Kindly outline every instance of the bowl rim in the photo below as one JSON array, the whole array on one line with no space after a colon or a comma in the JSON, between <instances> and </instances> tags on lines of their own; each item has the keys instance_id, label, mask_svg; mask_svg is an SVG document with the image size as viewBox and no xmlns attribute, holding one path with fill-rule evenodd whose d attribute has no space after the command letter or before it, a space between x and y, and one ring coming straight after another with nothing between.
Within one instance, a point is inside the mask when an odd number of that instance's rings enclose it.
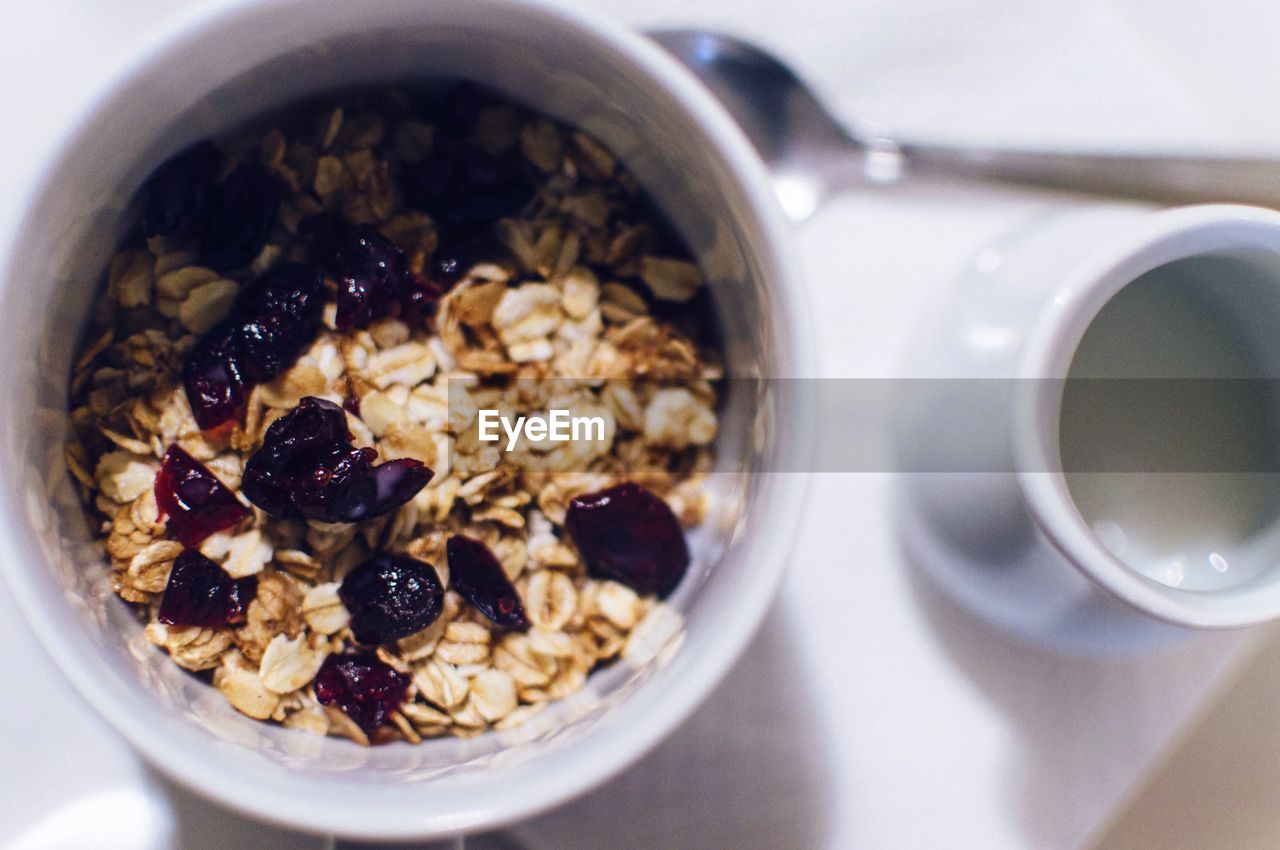
<instances>
[{"instance_id":1,"label":"bowl rim","mask_svg":"<svg viewBox=\"0 0 1280 850\"><path fill-rule=\"evenodd\" d=\"M245 815L291 829L373 840L405 840L454 835L480 828L496 827L537 814L583 793L630 766L684 721L718 684L756 632L779 588L790 548L789 534L753 534L752 544L758 563L736 604L736 616L685 661L676 686L657 694L656 681L645 685L650 697L642 703L634 694L610 710L626 733L609 732L605 747L589 733L557 751L558 770L540 772L538 782L503 788L492 798L450 813L405 806L352 811L313 791L319 786L301 777L287 787L257 779L241 765L211 757L217 745L187 721L159 710L74 651L71 643L88 635L65 636L53 626L52 607L35 575L19 563L43 564L16 485L0 487L0 575L44 651L87 702L151 765L178 784ZM759 252L769 265L770 308L778 346L775 378L816 376L813 335L803 332L802 321L809 313L788 224L779 207L765 166L726 111L683 66L642 35L597 14L552 0L471 0L495 9L516 8L546 17L607 48L618 59L649 77L700 129L709 152L730 173L765 241ZM95 87L82 108L17 194L19 212L7 233L0 233L0 292L9 290L20 235L33 225L33 211L58 178L58 166L72 146L93 126L102 110L211 28L239 16L250 18L300 3L296 0L233 0L183 16L136 50L110 79ZM780 439L789 472L767 474L772 521L777 529L798 526L808 486L807 457L812 451L813 416L789 409L788 420L795 429Z\"/></svg>"}]
</instances>

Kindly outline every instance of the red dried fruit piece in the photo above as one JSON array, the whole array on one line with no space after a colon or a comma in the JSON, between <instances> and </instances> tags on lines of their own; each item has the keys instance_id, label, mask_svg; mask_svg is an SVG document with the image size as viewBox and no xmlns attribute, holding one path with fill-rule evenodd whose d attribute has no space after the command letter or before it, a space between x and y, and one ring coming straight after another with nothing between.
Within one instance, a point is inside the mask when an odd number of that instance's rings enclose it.
<instances>
[{"instance_id":1,"label":"red dried fruit piece","mask_svg":"<svg viewBox=\"0 0 1280 850\"><path fill-rule=\"evenodd\" d=\"M236 328L230 324L223 324L216 327L199 340L184 364L182 374L185 392L196 422L201 429L212 429L234 418L244 403L247 388L240 372L236 351Z\"/></svg>"},{"instance_id":2,"label":"red dried fruit piece","mask_svg":"<svg viewBox=\"0 0 1280 850\"><path fill-rule=\"evenodd\" d=\"M307 518L327 522L353 522L382 515L412 499L431 479L433 472L416 459L396 459L374 467L375 449L353 447L343 408L322 398L304 397L293 411L276 420L268 429L261 448L247 461L241 490L250 502L278 518Z\"/></svg>"},{"instance_id":3,"label":"red dried fruit piece","mask_svg":"<svg viewBox=\"0 0 1280 850\"><path fill-rule=\"evenodd\" d=\"M249 383L265 382L291 366L316 336L321 326L323 307L322 278L318 273L302 264L290 263L273 268L242 290L233 307L232 318L238 326L237 359L242 376Z\"/></svg>"},{"instance_id":4,"label":"red dried fruit piece","mask_svg":"<svg viewBox=\"0 0 1280 850\"><path fill-rule=\"evenodd\" d=\"M480 228L519 212L533 197L535 186L529 179L521 158L515 154L499 157L450 135L440 135L434 140L432 154L403 173L404 190L410 202L426 210L440 228L471 227Z\"/></svg>"},{"instance_id":5,"label":"red dried fruit piece","mask_svg":"<svg viewBox=\"0 0 1280 850\"><path fill-rule=\"evenodd\" d=\"M402 280L400 307L400 317L409 324L422 324L433 317L436 305L445 289L427 276L409 270Z\"/></svg>"},{"instance_id":6,"label":"red dried fruit piece","mask_svg":"<svg viewBox=\"0 0 1280 850\"><path fill-rule=\"evenodd\" d=\"M218 478L175 443L168 448L155 479L154 490L161 518L168 516L168 531L185 546L196 546L211 534L234 526L251 513Z\"/></svg>"},{"instance_id":7,"label":"red dried fruit piece","mask_svg":"<svg viewBox=\"0 0 1280 850\"><path fill-rule=\"evenodd\" d=\"M200 255L205 264L220 272L246 265L255 258L270 234L283 193L283 185L259 165L242 162L222 182L209 190L203 204L200 223Z\"/></svg>"},{"instance_id":8,"label":"red dried fruit piece","mask_svg":"<svg viewBox=\"0 0 1280 850\"><path fill-rule=\"evenodd\" d=\"M431 155L401 173L402 190L410 203L427 210L436 225L438 243L428 268L428 279L441 289L449 289L478 259L493 252L493 226L499 219L516 214L529 204L535 193L535 185L527 173L528 167L517 153L495 156L463 140L459 134L437 133ZM476 99L473 93L463 97L463 101Z\"/></svg>"},{"instance_id":9,"label":"red dried fruit piece","mask_svg":"<svg viewBox=\"0 0 1280 850\"><path fill-rule=\"evenodd\" d=\"M149 178L146 187L146 200L141 222L143 235L147 237L184 231L202 209L207 193L222 165L223 157L218 149L206 141L197 144L176 155L156 169Z\"/></svg>"},{"instance_id":10,"label":"red dried fruit piece","mask_svg":"<svg viewBox=\"0 0 1280 850\"><path fill-rule=\"evenodd\" d=\"M579 549L592 575L618 581L641 593L665 597L679 584L688 566L689 554L682 530L672 511L662 499L633 482L627 482L602 491L577 497L570 501L565 526Z\"/></svg>"},{"instance_id":11,"label":"red dried fruit piece","mask_svg":"<svg viewBox=\"0 0 1280 850\"><path fill-rule=\"evenodd\" d=\"M256 592L257 578L252 576L238 580L231 577L217 564L194 549L186 549L175 560L160 604L157 620L161 623L174 626L216 628L232 624L242 619Z\"/></svg>"},{"instance_id":12,"label":"red dried fruit piece","mask_svg":"<svg viewBox=\"0 0 1280 850\"><path fill-rule=\"evenodd\" d=\"M465 136L471 132L483 107L493 100L474 83L469 81L463 81L452 87L438 102L429 107L430 116L443 133L460 137Z\"/></svg>"},{"instance_id":13,"label":"red dried fruit piece","mask_svg":"<svg viewBox=\"0 0 1280 850\"><path fill-rule=\"evenodd\" d=\"M236 300L230 317L204 335L198 342L183 367L184 387L197 424L203 429L214 428L235 417L241 409L248 391L253 385L270 379L291 365L315 336L320 326L323 307L321 276L303 265L292 263L275 267L245 287Z\"/></svg>"},{"instance_id":14,"label":"red dried fruit piece","mask_svg":"<svg viewBox=\"0 0 1280 850\"><path fill-rule=\"evenodd\" d=\"M487 256L492 256L500 249L488 228L477 231L475 227L457 227L451 228L440 226L437 232L438 239L436 248L427 267L430 280L437 291L447 290L460 280L467 271Z\"/></svg>"},{"instance_id":15,"label":"red dried fruit piece","mask_svg":"<svg viewBox=\"0 0 1280 850\"><path fill-rule=\"evenodd\" d=\"M265 434L262 447L249 458L242 481L242 492L249 501L273 516L284 518L299 518L302 514L293 504L293 491L299 480L313 477L317 460L336 445L349 447L351 440L345 415L332 404L323 400L305 397L294 410L275 421Z\"/></svg>"},{"instance_id":16,"label":"red dried fruit piece","mask_svg":"<svg viewBox=\"0 0 1280 850\"><path fill-rule=\"evenodd\" d=\"M449 569L450 586L496 625L505 629L524 631L530 628L522 601L494 553L483 542L461 535L454 535L448 541L446 547Z\"/></svg>"},{"instance_id":17,"label":"red dried fruit piece","mask_svg":"<svg viewBox=\"0 0 1280 850\"><path fill-rule=\"evenodd\" d=\"M403 702L410 679L383 662L370 652L360 654L328 655L316 676L314 688L317 699L322 705L337 707L346 713L366 734L371 736Z\"/></svg>"},{"instance_id":18,"label":"red dried fruit piece","mask_svg":"<svg viewBox=\"0 0 1280 850\"><path fill-rule=\"evenodd\" d=\"M388 316L401 316L410 321L423 319L440 294L427 280L409 269L407 254L397 245L370 225L348 225L332 213L322 213L304 220L299 226L299 234L309 246L315 259L326 266L340 279L335 324L341 330L364 327L376 319Z\"/></svg>"},{"instance_id":19,"label":"red dried fruit piece","mask_svg":"<svg viewBox=\"0 0 1280 850\"><path fill-rule=\"evenodd\" d=\"M380 553L350 572L344 579L339 590L339 596L350 613L350 628L356 640L365 645L383 644L417 633L435 621L442 611L444 590L434 568L429 564L402 554Z\"/></svg>"}]
</instances>

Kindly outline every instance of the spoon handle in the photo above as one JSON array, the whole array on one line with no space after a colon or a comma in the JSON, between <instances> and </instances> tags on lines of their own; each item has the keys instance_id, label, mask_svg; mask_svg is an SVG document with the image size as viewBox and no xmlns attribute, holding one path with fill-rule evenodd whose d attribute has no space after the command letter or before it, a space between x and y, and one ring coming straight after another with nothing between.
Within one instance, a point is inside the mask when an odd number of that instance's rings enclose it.
<instances>
[{"instance_id":1,"label":"spoon handle","mask_svg":"<svg viewBox=\"0 0 1280 850\"><path fill-rule=\"evenodd\" d=\"M1211 155L1134 155L1081 152L1068 153L955 147L923 144L898 143L904 173L979 178L1170 203L1232 202L1280 206L1280 159L1222 157Z\"/></svg>"}]
</instances>

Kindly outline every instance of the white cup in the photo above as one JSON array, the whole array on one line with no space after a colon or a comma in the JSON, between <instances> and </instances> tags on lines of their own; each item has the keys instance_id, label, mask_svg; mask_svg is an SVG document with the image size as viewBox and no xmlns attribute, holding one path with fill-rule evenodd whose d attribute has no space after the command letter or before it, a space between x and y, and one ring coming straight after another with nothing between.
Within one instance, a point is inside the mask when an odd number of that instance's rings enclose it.
<instances>
[{"instance_id":1,"label":"white cup","mask_svg":"<svg viewBox=\"0 0 1280 850\"><path fill-rule=\"evenodd\" d=\"M1012 632L1066 650L1101 654L1130 652L1175 641L1197 628L1236 627L1280 618L1280 476L1269 464L1215 467L1213 458L1246 449L1246 430L1262 441L1277 440L1275 386L1280 370L1280 213L1251 207L1212 205L1156 211L1134 205L1090 205L1056 215L979 254L912 363L912 375L935 379L913 394L897 448L918 472L901 477L903 543L921 569L963 606ZM1246 394L1241 409L1201 408L1229 390ZM1152 398L1170 407L1167 418L1152 412ZM1103 460L1078 467L1080 456Z\"/></svg>"},{"instance_id":2,"label":"white cup","mask_svg":"<svg viewBox=\"0 0 1280 850\"><path fill-rule=\"evenodd\" d=\"M589 15L549 3L506 0L271 1L236 4L182 25L118 76L50 156L22 204L25 215L1 241L5 309L0 317L0 499L3 503L0 535L6 584L50 656L92 705L155 766L184 785L245 813L293 828L370 839L424 838L496 826L568 800L628 765L677 725L709 692L744 648L773 598L790 546L784 530L798 522L805 482L801 475L750 475L752 469L804 469L811 417L759 378L812 375L798 274L784 222L761 164L726 112L675 61L640 36ZM61 462L69 368L104 263L124 228L127 203L153 167L186 145L303 98L328 91L433 76L467 77L595 134L616 152L682 232L703 265L714 290L730 372L738 377L724 411L719 456L724 475L713 476L720 513L692 537L696 563L672 602L684 617L652 662L636 670L620 664L592 676L584 689L509 732L367 749L242 718L210 687L183 672L141 638L139 625L110 591L104 560L93 541Z\"/></svg>"}]
</instances>

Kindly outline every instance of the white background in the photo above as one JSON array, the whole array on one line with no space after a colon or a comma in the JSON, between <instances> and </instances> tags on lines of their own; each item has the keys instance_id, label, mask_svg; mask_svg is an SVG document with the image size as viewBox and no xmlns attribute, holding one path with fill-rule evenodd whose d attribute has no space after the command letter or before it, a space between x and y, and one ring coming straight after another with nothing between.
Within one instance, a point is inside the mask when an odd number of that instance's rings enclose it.
<instances>
[{"instance_id":1,"label":"white background","mask_svg":"<svg viewBox=\"0 0 1280 850\"><path fill-rule=\"evenodd\" d=\"M826 475L816 481L807 523L793 531L796 557L777 609L746 658L690 724L635 769L587 798L513 831L528 847L765 848L1067 848L1085 846L1259 641L1259 634L1207 634L1172 653L1118 664L1056 657L1004 638L947 606L903 562L880 475ZM1280 154L1280 5L1251 0L1023 0L677 0L592 4L639 26L705 24L752 36L788 56L840 97L840 107L919 137L1071 147L1203 148ZM50 669L7 601L0 597L0 843L57 847L57 834L81 836L65 845L129 846L318 846L316 841L259 829L170 788L147 772ZM926 185L907 191L866 191L839 198L798 234L815 305L813 325L827 376L892 375L910 345L913 328L975 251L1055 199L1017 191ZM115 67L175 20L209 3L166 0L0 0L0 217L15 214L14 196L51 142Z\"/></svg>"}]
</instances>

